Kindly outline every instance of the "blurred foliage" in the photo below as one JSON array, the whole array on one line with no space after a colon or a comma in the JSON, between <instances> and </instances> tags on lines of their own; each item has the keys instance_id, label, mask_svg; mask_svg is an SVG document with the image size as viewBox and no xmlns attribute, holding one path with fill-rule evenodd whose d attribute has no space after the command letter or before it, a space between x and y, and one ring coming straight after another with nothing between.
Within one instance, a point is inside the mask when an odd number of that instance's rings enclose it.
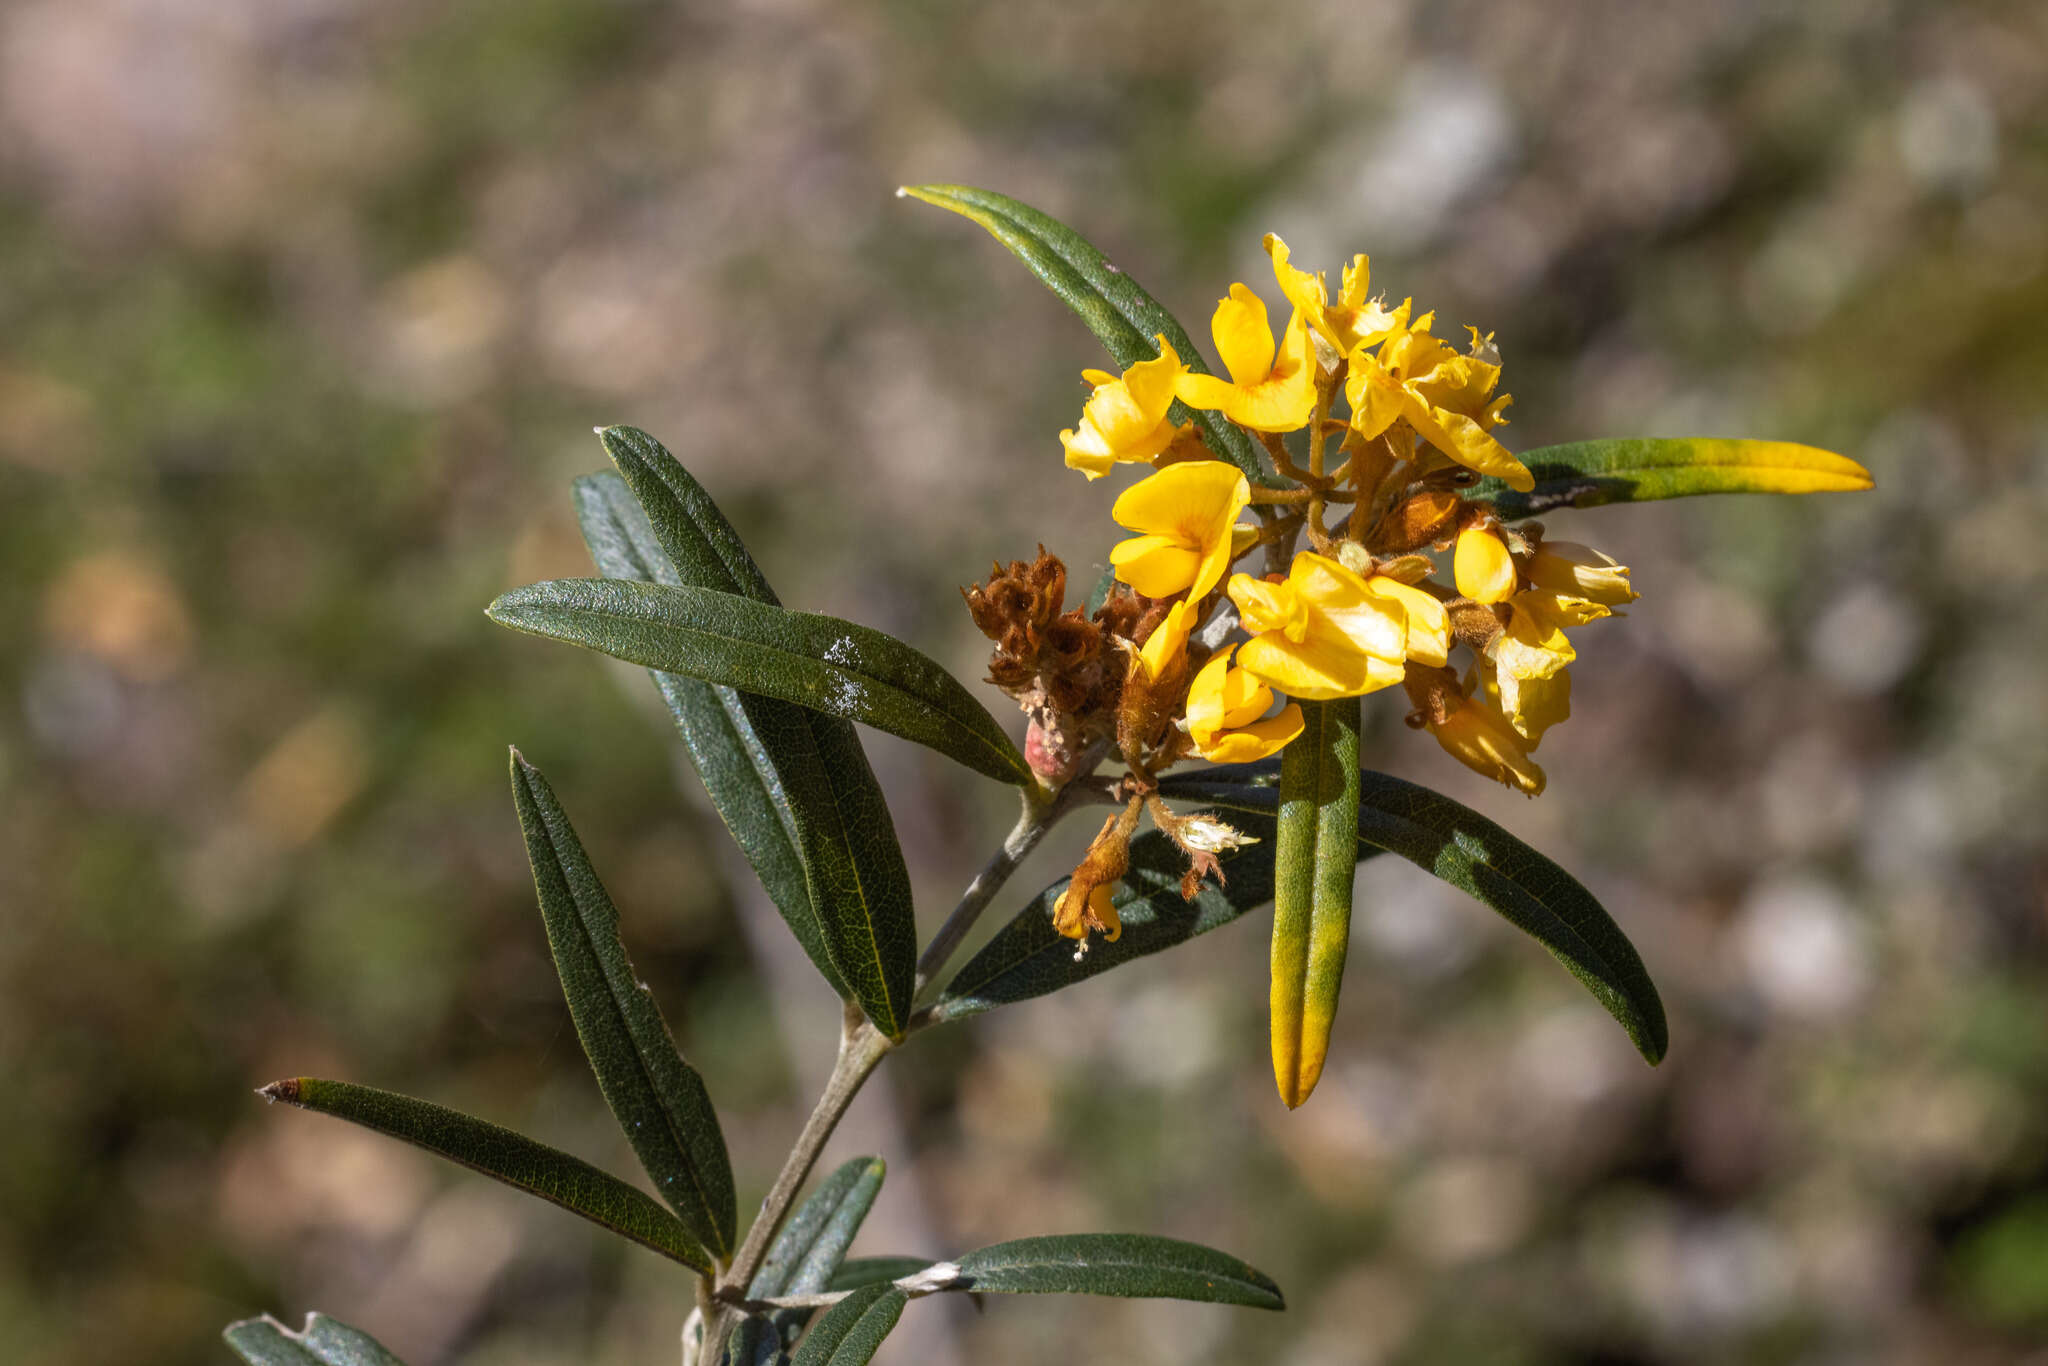
<instances>
[{"instance_id":1,"label":"blurred foliage","mask_svg":"<svg viewBox=\"0 0 2048 1366\"><path fill-rule=\"evenodd\" d=\"M480 608L507 585L585 571L565 481L604 464L589 427L632 420L675 448L737 522L788 602L876 624L978 678L976 640L952 588L1041 539L1083 571L1108 545L1107 503L1057 466L1094 343L992 245L889 198L898 182L952 178L1003 188L1077 225L1186 320L1237 277L1266 288L1258 234L1279 229L1307 264L1370 250L1377 284L1499 333L1519 447L1602 434L1772 435L1844 450L1874 470L1874 495L1581 512L1554 519L1633 564L1644 602L1580 667L1579 712L1536 804L1491 791L1369 708L1368 762L1445 786L1580 873L1639 944L1672 1009L1671 1059L1651 1073L1549 960L1410 868L1366 864L1335 1069L1309 1108L1282 1114L1264 1072L1263 932L1231 927L1128 973L919 1042L856 1113L835 1152L881 1151L897 1176L857 1252L911 1254L1108 1223L1230 1246L1289 1287L1291 1312L1257 1324L1183 1305L913 1306L882 1361L2022 1362L2042 1341L2048 1073L2048 715L2042 708L2048 496L2048 18L2038 6L1839 0L1804 6L1419 5L1100 5L481 3L21 0L0 25L0 1064L13 1120L0 1133L0 1358L19 1363L223 1361L217 1325L255 1311L329 1310L417 1363L663 1360L684 1307L664 1265L330 1120L265 1110L249 1088L308 1070L427 1095L629 1171L557 996L502 775L508 741L546 768L586 829L635 955L722 1111L750 1209L823 1066L832 1011L662 744L660 715L590 658L489 629ZM869 739L929 917L1006 815L909 746Z\"/></svg>"}]
</instances>

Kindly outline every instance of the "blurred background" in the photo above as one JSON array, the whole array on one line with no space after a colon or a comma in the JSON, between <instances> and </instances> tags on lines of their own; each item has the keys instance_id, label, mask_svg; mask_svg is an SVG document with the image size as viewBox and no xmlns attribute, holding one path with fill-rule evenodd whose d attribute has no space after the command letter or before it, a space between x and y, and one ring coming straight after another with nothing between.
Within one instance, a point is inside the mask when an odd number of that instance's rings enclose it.
<instances>
[{"instance_id":1,"label":"blurred background","mask_svg":"<svg viewBox=\"0 0 2048 1366\"><path fill-rule=\"evenodd\" d=\"M507 793L508 742L550 774L624 912L628 943L723 1112L748 1210L765 1188L829 1059L833 1007L750 882L633 670L491 627L480 608L508 585L586 571L566 481L604 464L591 425L629 421L661 435L721 501L789 602L895 631L977 681L983 654L954 589L1043 540L1086 581L1114 536L1109 501L1058 459L1099 351L1081 324L972 224L891 196L901 181L959 180L1005 190L1076 224L1193 327L1235 278L1275 297L1259 234L1277 229L1310 266L1370 251L1376 286L1499 334L1518 449L1586 435L1767 435L1846 451L1877 474L1874 494L1605 508L1549 520L1634 566L1642 603L1583 637L1575 720L1544 744L1551 791L1529 803L1460 769L1374 701L1370 762L1470 801L1582 875L1638 943L1672 1011L1670 1060L1653 1071L1558 965L1476 905L1391 858L1366 866L1332 1071L1308 1108L1282 1111L1266 1063L1263 916L1067 993L919 1038L864 1097L830 1156L880 1151L893 1172L861 1251L939 1254L1024 1234L1109 1226L1188 1236L1244 1255L1287 1288L1288 1314L1092 1299L916 1304L883 1362L1774 1363L2048 1362L2048 706L2042 688L2048 572L2048 8L1865 0L1677 6L1325 0L1280 11L1200 0L668 4L642 0L13 0L0 14L0 1360L222 1363L228 1318L321 1309L373 1331L414 1364L671 1361L687 1289L671 1267L552 1210L329 1119L263 1107L252 1086L313 1072L424 1094L632 1172L559 1002ZM872 737L930 928L1011 817L1006 798L922 750ZM1069 828L995 908L1014 911L1088 832Z\"/></svg>"}]
</instances>

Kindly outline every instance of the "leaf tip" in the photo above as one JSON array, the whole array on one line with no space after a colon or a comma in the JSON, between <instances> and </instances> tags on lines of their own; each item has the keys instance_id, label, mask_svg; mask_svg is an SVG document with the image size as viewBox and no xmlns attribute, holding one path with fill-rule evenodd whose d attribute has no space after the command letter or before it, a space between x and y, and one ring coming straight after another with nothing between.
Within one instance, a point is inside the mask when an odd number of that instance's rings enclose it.
<instances>
[{"instance_id":1,"label":"leaf tip","mask_svg":"<svg viewBox=\"0 0 2048 1366\"><path fill-rule=\"evenodd\" d=\"M296 1105L300 1103L303 1078L285 1078L256 1089L256 1093L270 1103L282 1101L288 1104Z\"/></svg>"}]
</instances>

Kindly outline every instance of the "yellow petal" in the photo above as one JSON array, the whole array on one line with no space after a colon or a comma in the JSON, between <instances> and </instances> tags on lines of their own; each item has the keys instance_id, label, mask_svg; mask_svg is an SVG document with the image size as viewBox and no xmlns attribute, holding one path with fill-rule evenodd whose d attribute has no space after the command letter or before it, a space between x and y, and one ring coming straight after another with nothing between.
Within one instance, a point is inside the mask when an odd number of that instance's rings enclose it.
<instances>
[{"instance_id":1,"label":"yellow petal","mask_svg":"<svg viewBox=\"0 0 2048 1366\"><path fill-rule=\"evenodd\" d=\"M1242 573L1232 576L1228 588L1228 594L1239 610L1243 626L1249 633L1282 632L1298 643L1305 638L1309 623L1307 606L1291 583L1274 584Z\"/></svg>"},{"instance_id":2,"label":"yellow petal","mask_svg":"<svg viewBox=\"0 0 2048 1366\"><path fill-rule=\"evenodd\" d=\"M1526 741L1528 749L1535 750L1548 727L1568 719L1570 712L1571 681L1569 669L1561 669L1549 678L1520 679L1505 673L1498 675L1497 689L1501 711L1516 733Z\"/></svg>"},{"instance_id":3,"label":"yellow petal","mask_svg":"<svg viewBox=\"0 0 2048 1366\"><path fill-rule=\"evenodd\" d=\"M1113 547L1109 557L1117 578L1145 596L1157 598L1170 597L1185 590L1193 583L1201 561L1200 553L1181 545L1171 536L1147 535L1126 540Z\"/></svg>"},{"instance_id":4,"label":"yellow petal","mask_svg":"<svg viewBox=\"0 0 2048 1366\"><path fill-rule=\"evenodd\" d=\"M1342 350L1347 349L1341 345L1326 323L1327 289L1322 274L1302 271L1291 264L1291 254L1285 242L1276 235L1268 233L1262 242L1271 260L1279 287L1295 311L1307 320L1310 326L1321 332Z\"/></svg>"},{"instance_id":5,"label":"yellow petal","mask_svg":"<svg viewBox=\"0 0 2048 1366\"><path fill-rule=\"evenodd\" d=\"M1352 407L1351 426L1360 438L1369 440L1378 437L1403 416L1408 406L1408 397L1396 378L1383 369L1379 359L1364 351L1355 351L1351 358L1351 369L1346 384L1346 397Z\"/></svg>"},{"instance_id":6,"label":"yellow petal","mask_svg":"<svg viewBox=\"0 0 2048 1366\"><path fill-rule=\"evenodd\" d=\"M1275 354L1275 346L1265 303L1242 283L1233 283L1227 298L1220 301L1212 317L1212 333L1221 359L1235 386L1252 386L1263 382L1272 370Z\"/></svg>"},{"instance_id":7,"label":"yellow petal","mask_svg":"<svg viewBox=\"0 0 2048 1366\"><path fill-rule=\"evenodd\" d=\"M1230 660L1235 651L1234 645L1217 653L1198 671L1189 687L1185 712L1189 732L1199 747L1225 727L1227 710L1224 700L1224 682L1230 671Z\"/></svg>"},{"instance_id":8,"label":"yellow petal","mask_svg":"<svg viewBox=\"0 0 2048 1366\"><path fill-rule=\"evenodd\" d=\"M1430 444L1457 463L1482 474L1497 477L1517 491L1528 492L1534 489L1533 474L1474 418L1433 406L1413 394L1405 413L1411 423Z\"/></svg>"},{"instance_id":9,"label":"yellow petal","mask_svg":"<svg viewBox=\"0 0 2048 1366\"><path fill-rule=\"evenodd\" d=\"M1096 429L1084 422L1081 430L1067 429L1060 433L1067 467L1081 470L1090 481L1100 478L1114 468L1116 457Z\"/></svg>"},{"instance_id":10,"label":"yellow petal","mask_svg":"<svg viewBox=\"0 0 2048 1366\"><path fill-rule=\"evenodd\" d=\"M1320 700L1365 694L1401 682L1404 667L1350 647L1339 638L1315 638L1303 643L1292 642L1278 632L1259 635L1238 648L1238 665L1274 689L1305 700Z\"/></svg>"},{"instance_id":11,"label":"yellow petal","mask_svg":"<svg viewBox=\"0 0 2048 1366\"><path fill-rule=\"evenodd\" d=\"M1506 601L1515 595L1518 587L1517 571L1505 541L1493 529L1469 528L1458 535L1454 557L1454 576L1459 593L1478 602L1492 604Z\"/></svg>"},{"instance_id":12,"label":"yellow petal","mask_svg":"<svg viewBox=\"0 0 2048 1366\"><path fill-rule=\"evenodd\" d=\"M1298 704L1290 703L1276 716L1233 729L1217 737L1213 745L1199 748L1204 757L1219 763L1246 763L1266 758L1277 752L1301 734L1304 728L1303 714Z\"/></svg>"},{"instance_id":13,"label":"yellow petal","mask_svg":"<svg viewBox=\"0 0 2048 1366\"><path fill-rule=\"evenodd\" d=\"M1500 673L1524 680L1551 677L1575 659L1576 651L1553 617L1518 598L1511 606L1509 623L1495 645L1495 660Z\"/></svg>"},{"instance_id":14,"label":"yellow petal","mask_svg":"<svg viewBox=\"0 0 2048 1366\"><path fill-rule=\"evenodd\" d=\"M1160 334L1154 338L1160 349L1160 355L1153 360L1137 362L1123 373L1123 381L1137 409L1143 414L1145 427L1156 426L1163 420L1174 397L1175 380L1186 368L1170 343Z\"/></svg>"},{"instance_id":15,"label":"yellow petal","mask_svg":"<svg viewBox=\"0 0 2048 1366\"><path fill-rule=\"evenodd\" d=\"M1114 520L1133 530L1165 536L1194 555L1186 582L1159 594L1125 578L1147 596L1165 596L1186 587L1195 598L1205 595L1221 581L1231 558L1234 523L1251 499L1248 481L1234 466L1219 460L1197 460L1172 464L1127 489L1111 508Z\"/></svg>"},{"instance_id":16,"label":"yellow petal","mask_svg":"<svg viewBox=\"0 0 2048 1366\"><path fill-rule=\"evenodd\" d=\"M1408 659L1434 667L1445 667L1451 641L1448 615L1442 603L1426 592L1385 575L1375 575L1365 581L1368 592L1401 606L1406 616L1406 655Z\"/></svg>"},{"instance_id":17,"label":"yellow petal","mask_svg":"<svg viewBox=\"0 0 2048 1366\"><path fill-rule=\"evenodd\" d=\"M1193 625L1196 608L1193 600L1183 599L1174 604L1163 621L1157 626L1141 648L1139 658L1148 678L1156 680L1164 674L1171 663L1184 650Z\"/></svg>"},{"instance_id":18,"label":"yellow petal","mask_svg":"<svg viewBox=\"0 0 2048 1366\"><path fill-rule=\"evenodd\" d=\"M1308 642L1312 644L1319 638L1336 637L1352 648L1398 666L1406 658L1406 610L1369 590L1364 579L1335 560L1309 552L1298 553L1290 569L1289 583L1309 606ZM1283 686L1281 690L1290 694L1307 695Z\"/></svg>"},{"instance_id":19,"label":"yellow petal","mask_svg":"<svg viewBox=\"0 0 2048 1366\"><path fill-rule=\"evenodd\" d=\"M1491 720L1482 705L1463 699L1444 721L1430 728L1445 751L1475 771L1533 796L1541 793L1545 785L1544 771L1529 758L1518 736Z\"/></svg>"},{"instance_id":20,"label":"yellow petal","mask_svg":"<svg viewBox=\"0 0 2048 1366\"><path fill-rule=\"evenodd\" d=\"M1599 551L1575 542L1545 540L1529 563L1529 578L1535 586L1563 595L1574 596L1611 606L1623 605L1640 597L1631 586L1630 571Z\"/></svg>"}]
</instances>

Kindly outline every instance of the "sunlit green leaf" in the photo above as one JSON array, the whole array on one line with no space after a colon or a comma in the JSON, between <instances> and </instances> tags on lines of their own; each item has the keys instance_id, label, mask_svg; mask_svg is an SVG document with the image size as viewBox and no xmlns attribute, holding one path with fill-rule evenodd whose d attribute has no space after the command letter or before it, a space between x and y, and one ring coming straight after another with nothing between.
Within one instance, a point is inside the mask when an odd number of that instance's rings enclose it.
<instances>
[{"instance_id":1,"label":"sunlit green leaf","mask_svg":"<svg viewBox=\"0 0 2048 1366\"><path fill-rule=\"evenodd\" d=\"M959 214L983 226L1078 314L1122 369L1160 356L1155 337L1162 334L1194 373L1212 373L1185 329L1135 281L1071 228L1019 201L991 191L960 185L933 184L906 187L900 192ZM1262 461L1249 435L1218 413L1193 410L1176 401L1168 414L1173 422L1195 420L1212 452L1238 466L1254 483L1263 479Z\"/></svg>"},{"instance_id":2,"label":"sunlit green leaf","mask_svg":"<svg viewBox=\"0 0 2048 1366\"><path fill-rule=\"evenodd\" d=\"M264 1097L346 1120L429 1151L575 1213L623 1237L708 1275L711 1259L676 1216L641 1191L579 1159L503 1127L422 1100L345 1082L300 1077L274 1082L259 1091Z\"/></svg>"},{"instance_id":3,"label":"sunlit green leaf","mask_svg":"<svg viewBox=\"0 0 2048 1366\"><path fill-rule=\"evenodd\" d=\"M858 1289L830 1308L811 1329L793 1357L793 1366L866 1366L899 1319L907 1301L905 1294L882 1283Z\"/></svg>"},{"instance_id":4,"label":"sunlit green leaf","mask_svg":"<svg viewBox=\"0 0 2048 1366\"><path fill-rule=\"evenodd\" d=\"M984 1248L957 1259L960 1289L1000 1293L1076 1293L1123 1297L1154 1297L1234 1304L1273 1310L1285 1308L1281 1291L1267 1276L1238 1259L1200 1245L1146 1234L1064 1234L1021 1239Z\"/></svg>"},{"instance_id":5,"label":"sunlit green leaf","mask_svg":"<svg viewBox=\"0 0 2048 1366\"><path fill-rule=\"evenodd\" d=\"M312 1313L301 1331L295 1332L268 1315L229 1324L222 1334L226 1342L249 1366L405 1366L402 1362L368 1335L325 1315Z\"/></svg>"},{"instance_id":6,"label":"sunlit green leaf","mask_svg":"<svg viewBox=\"0 0 2048 1366\"><path fill-rule=\"evenodd\" d=\"M511 765L513 790L550 946L578 1034L608 1104L659 1193L699 1242L722 1258L732 1250L736 1222L735 1195L725 1143L703 1081L678 1052L646 986L640 982L619 935L618 914L549 783L514 750Z\"/></svg>"},{"instance_id":7,"label":"sunlit green leaf","mask_svg":"<svg viewBox=\"0 0 2048 1366\"><path fill-rule=\"evenodd\" d=\"M1282 1100L1292 1110L1314 1091L1324 1066L1347 954L1358 837L1360 704L1354 697L1300 703L1306 729L1282 751L1274 881L1275 914L1270 955L1270 1039L1275 1080Z\"/></svg>"},{"instance_id":8,"label":"sunlit green leaf","mask_svg":"<svg viewBox=\"0 0 2048 1366\"><path fill-rule=\"evenodd\" d=\"M1569 873L1494 823L1441 793L1382 773L1364 771L1360 781L1359 840L1405 858L1472 895L1544 945L1620 1023L1647 1061L1659 1062L1667 1047L1667 1027L1660 999L1635 949L1604 909ZM1277 764L1270 761L1252 765L1218 767L1162 779L1161 795L1248 814L1270 814L1278 808Z\"/></svg>"},{"instance_id":9,"label":"sunlit green leaf","mask_svg":"<svg viewBox=\"0 0 2048 1366\"><path fill-rule=\"evenodd\" d=\"M1872 477L1859 463L1831 452L1790 442L1701 438L1653 439L1640 438L1586 441L1539 448L1519 456L1536 479L1533 491L1517 493L1496 479L1486 478L1474 489L1474 495L1492 501L1504 519L1518 519L1562 507L1583 508L1612 503L1648 501L1719 493L1765 493L1788 494L1863 490L1872 487Z\"/></svg>"}]
</instances>

